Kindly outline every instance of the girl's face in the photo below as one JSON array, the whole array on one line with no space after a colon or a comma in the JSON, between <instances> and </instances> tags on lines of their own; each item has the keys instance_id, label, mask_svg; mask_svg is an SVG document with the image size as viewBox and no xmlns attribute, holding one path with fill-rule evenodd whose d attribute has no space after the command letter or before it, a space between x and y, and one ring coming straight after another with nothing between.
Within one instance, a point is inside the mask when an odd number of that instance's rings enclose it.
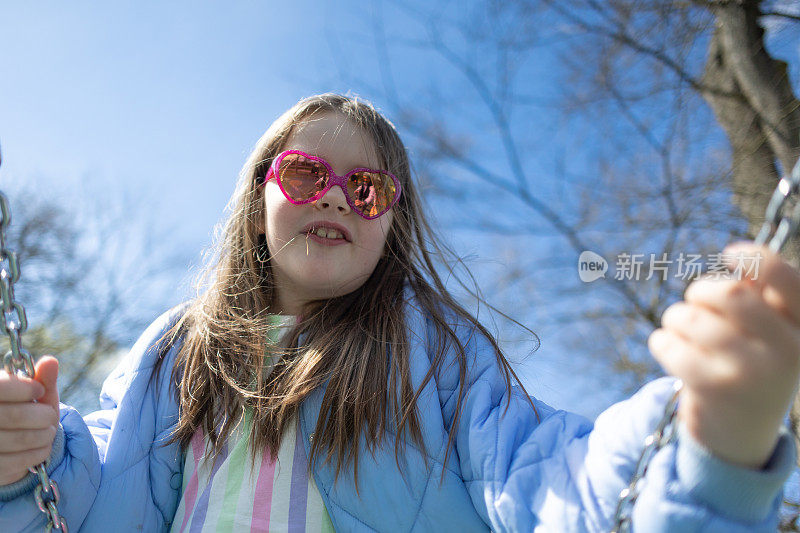
<instances>
[{"instance_id":1,"label":"girl's face","mask_svg":"<svg viewBox=\"0 0 800 533\"><path fill-rule=\"evenodd\" d=\"M295 205L289 202L283 194L275 179L270 179L263 187L265 211L264 228L276 290L278 312L285 314L300 314L302 305L312 300L341 296L359 288L371 274L383 253L385 242L393 217L391 210L377 219L365 220L351 210L340 187L334 186L321 198L309 204ZM296 149L325 159L339 176L357 167L381 168L376 146L371 138L339 113L329 112L297 123L282 150Z\"/></svg>"}]
</instances>

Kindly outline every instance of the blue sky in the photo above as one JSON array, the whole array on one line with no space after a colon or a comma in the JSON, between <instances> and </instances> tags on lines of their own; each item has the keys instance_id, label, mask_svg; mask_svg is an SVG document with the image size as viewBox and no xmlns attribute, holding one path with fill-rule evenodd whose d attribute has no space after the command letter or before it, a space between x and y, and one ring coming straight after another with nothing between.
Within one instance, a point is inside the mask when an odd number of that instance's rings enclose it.
<instances>
[{"instance_id":1,"label":"blue sky","mask_svg":"<svg viewBox=\"0 0 800 533\"><path fill-rule=\"evenodd\" d=\"M11 190L34 189L75 206L108 202L117 207L121 198L134 208L122 213L122 223L140 228L144 223L155 240L180 252L188 265L197 263L230 196L236 176L256 140L276 117L303 96L326 91L352 91L374 101L380 108L389 106L382 85L388 72L378 67L389 58L398 87L425 87L426 73L435 72L446 96L471 91L462 77L414 46L414 39L425 31L390 3L298 1L289 3L244 1L227 3L187 2L6 2L0 9L0 138L3 156L0 187ZM535 123L526 121L516 124L530 168L541 173L557 164L560 156L576 162L597 146L581 140L569 124L559 120L548 108L564 89L552 83L555 60L542 53L524 71L526 86L542 99ZM574 378L590 369L562 352L553 330L527 368L535 393L556 404L592 415L620 395L596 377ZM482 245L487 239L446 227L459 252L477 258L472 264L478 275L493 276L513 254L557 253L559 249L542 238L539 249L527 249L498 256ZM386 55L375 47L375 21L382 21L388 36L405 36ZM477 110L466 105L451 116L454 123L474 124ZM564 195L563 182L542 182L542 192L557 200ZM459 15L456 1L430 4L443 13ZM481 143L494 132L465 132L471 143ZM165 302L174 303L187 295L179 290ZM438 214L447 220L455 214L449 211ZM384 18L374 18L376 7ZM582 152L568 150L579 145Z\"/></svg>"}]
</instances>

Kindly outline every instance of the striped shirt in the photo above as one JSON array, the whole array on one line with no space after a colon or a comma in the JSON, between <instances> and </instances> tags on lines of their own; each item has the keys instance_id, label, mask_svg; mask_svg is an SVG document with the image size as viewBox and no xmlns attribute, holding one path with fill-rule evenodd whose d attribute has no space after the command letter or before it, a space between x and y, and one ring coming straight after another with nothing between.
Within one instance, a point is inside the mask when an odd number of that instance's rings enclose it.
<instances>
[{"instance_id":1,"label":"striped shirt","mask_svg":"<svg viewBox=\"0 0 800 533\"><path fill-rule=\"evenodd\" d=\"M308 476L308 461L301 433L295 419L289 424L281 442L277 460L273 461L268 451L257 453L253 464L249 450L249 433L252 421L250 412L246 412L243 422L231 434L213 465L205 453L208 443L201 428L194 434L185 456L182 495L172 526L172 531L184 533L248 531L253 532L333 532L334 528L313 478Z\"/></svg>"}]
</instances>

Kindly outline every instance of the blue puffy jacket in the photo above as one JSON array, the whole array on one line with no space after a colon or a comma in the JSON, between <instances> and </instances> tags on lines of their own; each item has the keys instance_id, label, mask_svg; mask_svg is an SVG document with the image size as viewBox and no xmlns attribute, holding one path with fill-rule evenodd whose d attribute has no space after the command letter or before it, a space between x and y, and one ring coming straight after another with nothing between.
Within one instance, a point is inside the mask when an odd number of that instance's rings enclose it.
<instances>
[{"instance_id":1,"label":"blue puffy jacket","mask_svg":"<svg viewBox=\"0 0 800 533\"><path fill-rule=\"evenodd\" d=\"M669 379L654 381L630 399L610 407L592 424L589 420L536 402L539 420L520 390L515 390L506 411L507 392L488 341L464 325L457 331L466 344L469 363L468 390L448 465L443 464L448 431L453 421L459 381L457 366L445 364L440 375L425 386L418 403L427 458L409 441L397 467L393 437L373 453L361 448L358 495L351 470L344 470L335 484L333 465L320 464L312 471L335 528L340 531L572 531L608 531L619 492L629 480L645 436L653 430L672 387ZM178 419L178 407L167 380L178 346L166 352L164 368L156 380L150 378L159 353L154 343L182 310L176 308L155 320L104 384L100 398L101 410L83 418L72 408L62 405L61 422L47 470L62 490L59 508L72 531L168 531L181 495L183 457L178 445L162 446ZM633 514L634 531L705 531L734 532L775 531L782 485L794 465L794 444L787 434L782 436L769 464L761 471L738 468L717 460L682 431L678 439L655 455ZM45 523L32 498L33 476L0 488L0 531L40 531ZM428 370L434 348L433 325L412 305L407 305L412 383L416 388ZM300 425L307 451L324 393L319 389L302 404Z\"/></svg>"}]
</instances>

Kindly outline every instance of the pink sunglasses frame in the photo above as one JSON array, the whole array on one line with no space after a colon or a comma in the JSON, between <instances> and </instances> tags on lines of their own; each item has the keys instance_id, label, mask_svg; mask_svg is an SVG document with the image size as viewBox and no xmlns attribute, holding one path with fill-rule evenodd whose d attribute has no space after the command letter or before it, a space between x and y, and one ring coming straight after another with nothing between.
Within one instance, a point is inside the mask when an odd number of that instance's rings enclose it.
<instances>
[{"instance_id":1,"label":"pink sunglasses frame","mask_svg":"<svg viewBox=\"0 0 800 533\"><path fill-rule=\"evenodd\" d=\"M264 180L260 185L263 185L274 176L285 198L294 205L302 205L313 202L323 197L333 186L337 185L342 189L347 203L356 214L367 220L372 220L378 218L388 212L398 201L402 193L402 187L397 177L388 171L359 167L351 170L342 176L337 175L333 170L330 164L321 157L310 155L299 150L287 150L277 155L271 165ZM312 197L306 200L298 201L291 198L283 186L281 177L278 171L281 163L285 157L292 154L297 154L320 163L327 169L329 175L327 186ZM363 171L388 175L394 182L396 191L395 196L386 209L374 216L368 216L364 214L356 207L347 190L347 181L349 177L358 172L365 172Z\"/></svg>"}]
</instances>

